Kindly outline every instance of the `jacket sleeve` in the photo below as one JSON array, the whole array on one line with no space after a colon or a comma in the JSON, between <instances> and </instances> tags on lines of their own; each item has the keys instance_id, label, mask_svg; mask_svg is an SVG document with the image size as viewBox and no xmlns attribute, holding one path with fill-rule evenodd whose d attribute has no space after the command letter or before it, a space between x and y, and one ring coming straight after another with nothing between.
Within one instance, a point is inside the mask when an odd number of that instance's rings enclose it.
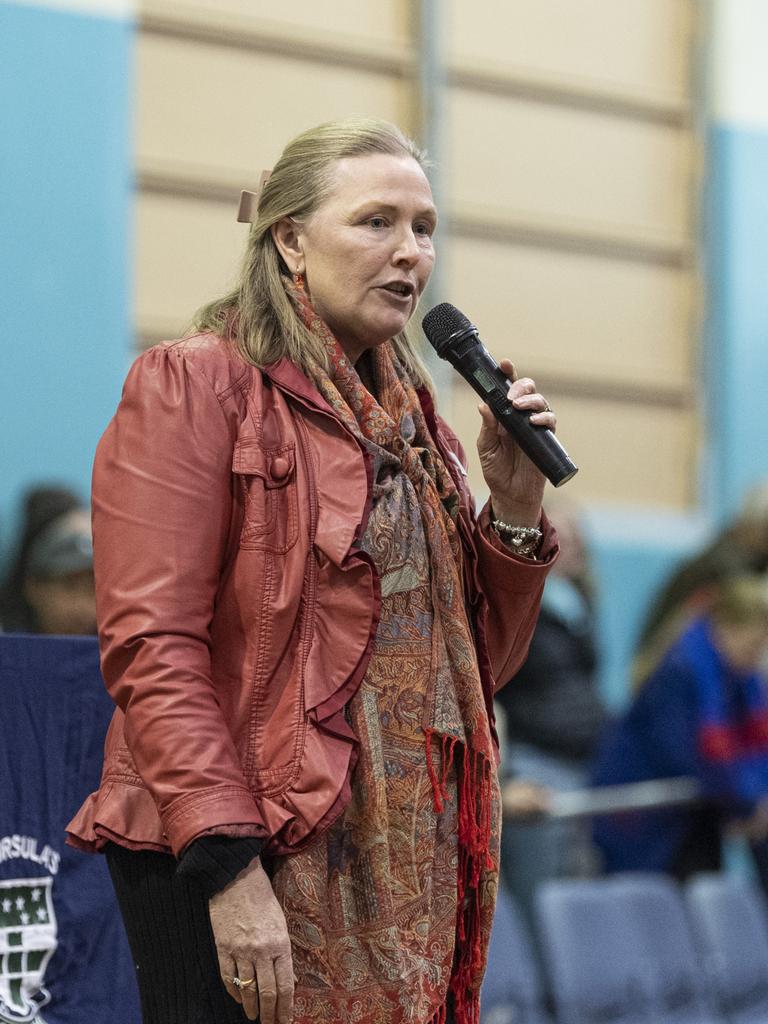
<instances>
[{"instance_id":1,"label":"jacket sleeve","mask_svg":"<svg viewBox=\"0 0 768 1024\"><path fill-rule=\"evenodd\" d=\"M525 660L538 616L544 582L559 553L555 531L544 514L540 526L544 535L536 561L515 555L499 538L490 525L489 504L485 505L477 518L474 513L474 502L466 483L458 481L462 492L476 557L475 566L475 587L481 596L476 616L488 656L490 669L497 692L509 681ZM442 418L437 417L438 428L443 440L465 478L467 459L461 443Z\"/></svg>"},{"instance_id":2,"label":"jacket sleeve","mask_svg":"<svg viewBox=\"0 0 768 1024\"><path fill-rule=\"evenodd\" d=\"M557 540L554 529L543 513L541 525L543 536L537 560L525 559L515 555L503 544L490 525L489 507L487 503L478 517L475 529L475 543L478 556L478 579L486 600L485 631L487 648L496 691L506 684L526 659L539 611L544 582L558 554Z\"/></svg>"},{"instance_id":3,"label":"jacket sleeve","mask_svg":"<svg viewBox=\"0 0 768 1024\"><path fill-rule=\"evenodd\" d=\"M232 451L237 427L198 368L176 349L157 347L140 356L129 373L118 410L97 448L93 481L94 566L103 675L110 694L125 714L125 739L139 773L151 793L172 848L177 854L195 835L220 825L250 825L254 836L266 834L213 689L210 656L210 625L230 528Z\"/></svg>"}]
</instances>

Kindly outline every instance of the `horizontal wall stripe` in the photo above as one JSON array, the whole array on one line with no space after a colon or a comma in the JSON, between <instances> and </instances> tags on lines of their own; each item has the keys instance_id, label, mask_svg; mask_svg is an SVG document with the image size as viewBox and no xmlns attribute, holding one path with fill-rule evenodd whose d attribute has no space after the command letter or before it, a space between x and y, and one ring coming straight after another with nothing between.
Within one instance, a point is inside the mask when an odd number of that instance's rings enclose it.
<instances>
[{"instance_id":1,"label":"horizontal wall stripe","mask_svg":"<svg viewBox=\"0 0 768 1024\"><path fill-rule=\"evenodd\" d=\"M548 394L580 399L615 402L627 405L639 405L648 407L690 411L696 409L696 398L691 387L675 387L662 381L649 385L641 382L584 378L579 378L572 375L561 377L547 371L532 367L525 373L535 378L539 387Z\"/></svg>"},{"instance_id":2,"label":"horizontal wall stripe","mask_svg":"<svg viewBox=\"0 0 768 1024\"><path fill-rule=\"evenodd\" d=\"M48 9L63 13L83 14L99 17L132 17L135 12L135 0L11 0L11 5ZM1 6L9 0L0 0Z\"/></svg>"},{"instance_id":3,"label":"horizontal wall stripe","mask_svg":"<svg viewBox=\"0 0 768 1024\"><path fill-rule=\"evenodd\" d=\"M693 264L693 245L680 245L672 240L655 239L627 233L607 232L601 227L586 225L569 225L561 219L555 222L527 220L514 220L495 215L492 220L485 219L481 211L471 212L460 209L447 213L447 231L461 237L492 240L514 244L525 244L565 251L645 262L678 268L689 269Z\"/></svg>"},{"instance_id":4,"label":"horizontal wall stripe","mask_svg":"<svg viewBox=\"0 0 768 1024\"><path fill-rule=\"evenodd\" d=\"M640 93L632 94L595 87L592 82L582 82L577 79L559 79L553 76L535 75L523 69L501 70L455 65L448 70L448 82L451 86L589 111L643 120L653 123L688 128L691 124L691 113L689 105L681 102L675 97L651 97Z\"/></svg>"},{"instance_id":5,"label":"horizontal wall stripe","mask_svg":"<svg viewBox=\"0 0 768 1024\"><path fill-rule=\"evenodd\" d=\"M233 176L232 181L224 181L217 170L217 178L205 176L194 168L175 164L171 166L149 166L145 163L136 170L136 187L142 192L173 197L198 199L202 201L217 202L231 206L234 210L239 202L239 194L242 189L255 188L258 184L258 173L246 176Z\"/></svg>"},{"instance_id":6,"label":"horizontal wall stripe","mask_svg":"<svg viewBox=\"0 0 768 1024\"><path fill-rule=\"evenodd\" d=\"M151 10L142 12L139 21L140 29L145 32L214 45L322 62L395 76L413 76L416 72L416 51L385 44L373 46L369 41L345 38L342 32L305 33L249 17L238 16L232 13L185 8L181 5L154 2Z\"/></svg>"}]
</instances>

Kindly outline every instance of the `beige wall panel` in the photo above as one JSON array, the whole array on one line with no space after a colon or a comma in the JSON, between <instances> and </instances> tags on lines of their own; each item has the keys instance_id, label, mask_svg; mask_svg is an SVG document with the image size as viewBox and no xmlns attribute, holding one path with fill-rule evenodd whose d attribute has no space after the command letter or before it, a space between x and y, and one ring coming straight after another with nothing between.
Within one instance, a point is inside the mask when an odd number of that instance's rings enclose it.
<instances>
[{"instance_id":1,"label":"beige wall panel","mask_svg":"<svg viewBox=\"0 0 768 1024\"><path fill-rule=\"evenodd\" d=\"M136 207L136 242L135 291L136 325L139 332L178 334L200 306L228 290L236 278L247 235L247 226L234 222L234 213L225 204L144 194L138 196Z\"/></svg>"},{"instance_id":2,"label":"beige wall panel","mask_svg":"<svg viewBox=\"0 0 768 1024\"><path fill-rule=\"evenodd\" d=\"M684 510L692 501L695 445L694 418L690 413L607 401L582 401L553 394L548 396L557 412L562 439L580 472L564 486L568 493L586 503L651 507ZM452 425L465 445L470 461L470 483L478 497L487 493L479 468L475 447L479 418L476 395L460 381L453 397Z\"/></svg>"},{"instance_id":3,"label":"beige wall panel","mask_svg":"<svg viewBox=\"0 0 768 1024\"><path fill-rule=\"evenodd\" d=\"M456 239L444 242L448 252L445 294L477 324L483 339L496 356L509 355L523 372L582 379L687 387L690 375L690 309L692 278L688 272L664 266L477 240Z\"/></svg>"},{"instance_id":4,"label":"beige wall panel","mask_svg":"<svg viewBox=\"0 0 768 1024\"><path fill-rule=\"evenodd\" d=\"M185 7L195 11L214 12L220 15L223 22L228 16L247 17L276 29L316 31L324 36L335 31L340 37L351 36L392 44L408 43L410 28L410 14L408 0L382 0L376 3L361 3L357 0L324 0L323 4L314 0L292 0L278 5L271 0L180 0L176 5L176 16L182 17ZM167 0L156 3L151 0L140 0L141 12L151 12L157 8L167 10Z\"/></svg>"},{"instance_id":5,"label":"beige wall panel","mask_svg":"<svg viewBox=\"0 0 768 1024\"><path fill-rule=\"evenodd\" d=\"M498 70L529 72L542 77L551 76L604 90L654 97L685 98L689 92L688 47L692 8L691 0L509 0L504 5L495 0L450 0L449 49L454 64L495 65Z\"/></svg>"},{"instance_id":6,"label":"beige wall panel","mask_svg":"<svg viewBox=\"0 0 768 1024\"><path fill-rule=\"evenodd\" d=\"M145 34L138 38L138 67L137 157L139 169L174 163L199 167L201 173L228 178L234 171L247 174L242 187L257 181L261 169L272 164L288 140L305 128L336 117L364 113L400 120L408 113L403 87L394 79L385 76L236 49Z\"/></svg>"},{"instance_id":7,"label":"beige wall panel","mask_svg":"<svg viewBox=\"0 0 768 1024\"><path fill-rule=\"evenodd\" d=\"M643 239L682 242L688 235L690 136L680 129L607 115L455 89L449 91L448 118L449 156L445 183L453 201L486 218L538 220L569 230L595 230Z\"/></svg>"}]
</instances>

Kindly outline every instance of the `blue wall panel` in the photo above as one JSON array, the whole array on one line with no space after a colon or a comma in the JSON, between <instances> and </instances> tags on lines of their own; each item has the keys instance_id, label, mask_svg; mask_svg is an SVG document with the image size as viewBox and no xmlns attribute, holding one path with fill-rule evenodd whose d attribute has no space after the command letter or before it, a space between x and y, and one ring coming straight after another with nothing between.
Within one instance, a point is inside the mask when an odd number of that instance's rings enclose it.
<instances>
[{"instance_id":1,"label":"blue wall panel","mask_svg":"<svg viewBox=\"0 0 768 1024\"><path fill-rule=\"evenodd\" d=\"M715 515L722 517L737 510L746 489L758 480L768 478L768 187L768 131L752 130L723 124L711 126L709 137L709 177L706 243L709 256L708 277L709 305L705 371L709 396L709 434L712 457L712 486Z\"/></svg>"},{"instance_id":2,"label":"blue wall panel","mask_svg":"<svg viewBox=\"0 0 768 1024\"><path fill-rule=\"evenodd\" d=\"M592 547L593 569L598 589L597 617L600 654L600 689L608 707L615 712L622 709L630 697L630 670L638 637L655 596L680 561L690 554L690 546L682 536L678 547L668 543L654 545L647 541L601 541L597 537Z\"/></svg>"},{"instance_id":3,"label":"blue wall panel","mask_svg":"<svg viewBox=\"0 0 768 1024\"><path fill-rule=\"evenodd\" d=\"M0 430L2 437L0 484L0 544L7 547L13 514L21 489L32 482L52 480L73 484L87 495L93 449L116 403L129 354L129 217L132 185L130 124L132 23L125 19L94 17L0 2L0 288L0 337L3 351L0 379Z\"/></svg>"}]
</instances>

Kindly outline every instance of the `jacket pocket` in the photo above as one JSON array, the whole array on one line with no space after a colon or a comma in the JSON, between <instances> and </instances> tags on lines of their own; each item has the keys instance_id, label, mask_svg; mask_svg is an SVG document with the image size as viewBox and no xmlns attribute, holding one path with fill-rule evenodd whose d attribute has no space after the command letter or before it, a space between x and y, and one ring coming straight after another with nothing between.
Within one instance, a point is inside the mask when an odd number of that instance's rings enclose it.
<instances>
[{"instance_id":1,"label":"jacket pocket","mask_svg":"<svg viewBox=\"0 0 768 1024\"><path fill-rule=\"evenodd\" d=\"M295 444L291 442L270 448L263 448L256 441L238 440L234 448L232 467L243 502L244 515L240 541L240 548L271 551L277 553L286 552L295 544L298 536L298 513L297 509Z\"/></svg>"}]
</instances>

